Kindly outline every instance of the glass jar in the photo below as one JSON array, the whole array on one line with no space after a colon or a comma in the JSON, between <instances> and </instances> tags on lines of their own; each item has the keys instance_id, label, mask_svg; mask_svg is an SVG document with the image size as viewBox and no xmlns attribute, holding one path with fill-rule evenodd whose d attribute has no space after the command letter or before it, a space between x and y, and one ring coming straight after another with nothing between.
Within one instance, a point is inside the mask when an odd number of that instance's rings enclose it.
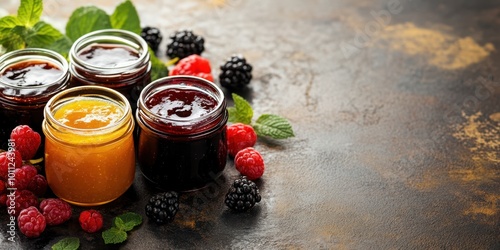
<instances>
[{"instance_id":1,"label":"glass jar","mask_svg":"<svg viewBox=\"0 0 500 250\"><path fill-rule=\"evenodd\" d=\"M118 91L127 97L134 110L140 92L144 86L148 84L151 80L150 72L151 68L150 56L147 43L138 35L128 31L116 29L105 29L92 32L85 35L76 40L72 46L69 53L71 78L71 86L75 86L96 85L111 88Z\"/></svg>"},{"instance_id":2,"label":"glass jar","mask_svg":"<svg viewBox=\"0 0 500 250\"><path fill-rule=\"evenodd\" d=\"M145 178L158 188L168 190L186 191L201 188L219 176L225 168L227 155L226 134L226 126L228 115L223 92L213 83L201 78L189 76L172 76L159 79L145 87L139 98L136 119L139 126L138 161L139 166Z\"/></svg>"},{"instance_id":3,"label":"glass jar","mask_svg":"<svg viewBox=\"0 0 500 250\"><path fill-rule=\"evenodd\" d=\"M28 125L43 136L41 124L43 120L43 110L48 100L57 93L67 88L69 83L70 76L66 59L57 53L46 49L30 48L28 49L18 50L7 53L0 57L0 143L2 149L7 149L7 142L10 136L12 129L19 125ZM43 139L42 144L35 157L41 157L43 154Z\"/></svg>"},{"instance_id":4,"label":"glass jar","mask_svg":"<svg viewBox=\"0 0 500 250\"><path fill-rule=\"evenodd\" d=\"M82 86L68 89L56 95L47 103L44 114L43 131L46 137L45 152L45 169L47 181L54 194L70 203L83 206L91 206L104 204L113 201L125 192L133 182L135 170L135 154L133 137L134 121L129 103L125 97L118 92L108 88L96 86Z\"/></svg>"}]
</instances>

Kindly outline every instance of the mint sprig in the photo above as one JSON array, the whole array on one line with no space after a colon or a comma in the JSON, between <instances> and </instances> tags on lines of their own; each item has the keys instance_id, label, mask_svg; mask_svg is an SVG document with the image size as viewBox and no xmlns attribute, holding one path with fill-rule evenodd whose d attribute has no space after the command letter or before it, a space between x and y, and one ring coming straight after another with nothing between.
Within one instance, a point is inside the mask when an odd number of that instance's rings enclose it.
<instances>
[{"instance_id":1,"label":"mint sprig","mask_svg":"<svg viewBox=\"0 0 500 250\"><path fill-rule=\"evenodd\" d=\"M250 104L242 97L232 92L232 96L234 103L234 107L229 107L228 110L229 116L228 121L234 123L243 123L252 126L258 136L264 136L269 137L275 139L284 139L295 136L290 122L286 119L280 116L272 114L263 114L252 124L253 110Z\"/></svg>"},{"instance_id":2,"label":"mint sprig","mask_svg":"<svg viewBox=\"0 0 500 250\"><path fill-rule=\"evenodd\" d=\"M124 242L128 238L127 232L131 230L142 223L142 216L138 214L132 212L128 212L114 218L113 222L113 226L109 229L103 232L102 233L102 237L106 245L107 244L116 244Z\"/></svg>"},{"instance_id":3,"label":"mint sprig","mask_svg":"<svg viewBox=\"0 0 500 250\"><path fill-rule=\"evenodd\" d=\"M55 244L50 248L53 250L76 250L79 248L80 244L79 238L75 237L69 237L61 240Z\"/></svg>"}]
</instances>

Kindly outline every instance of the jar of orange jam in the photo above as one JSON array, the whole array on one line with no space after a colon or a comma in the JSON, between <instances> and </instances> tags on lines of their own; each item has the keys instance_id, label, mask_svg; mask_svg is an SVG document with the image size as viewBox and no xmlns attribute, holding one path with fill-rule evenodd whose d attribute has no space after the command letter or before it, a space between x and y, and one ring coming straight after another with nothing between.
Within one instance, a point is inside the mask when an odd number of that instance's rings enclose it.
<instances>
[{"instance_id":1,"label":"jar of orange jam","mask_svg":"<svg viewBox=\"0 0 500 250\"><path fill-rule=\"evenodd\" d=\"M91 206L104 204L112 201L119 197L130 187L133 182L135 170L135 156L133 136L134 124L130 105L126 98L118 92L108 88L96 86L84 86L67 89L52 97L47 104L44 111L43 131L46 137L45 146L45 170L48 183L55 195L72 204L83 206Z\"/></svg>"}]
</instances>

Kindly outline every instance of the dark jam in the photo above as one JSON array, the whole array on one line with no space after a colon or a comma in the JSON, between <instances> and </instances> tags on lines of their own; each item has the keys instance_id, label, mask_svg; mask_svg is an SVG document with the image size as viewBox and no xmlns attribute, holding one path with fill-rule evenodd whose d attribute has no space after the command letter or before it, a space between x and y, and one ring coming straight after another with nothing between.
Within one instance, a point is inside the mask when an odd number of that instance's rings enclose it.
<instances>
[{"instance_id":1,"label":"dark jam","mask_svg":"<svg viewBox=\"0 0 500 250\"><path fill-rule=\"evenodd\" d=\"M149 112L172 122L151 122L137 121L141 127L138 150L138 161L144 176L157 187L166 190L173 190L182 191L200 188L219 176L225 167L227 155L226 136L226 129L227 115L224 107L222 117L214 121L202 120L217 108L218 101L205 92L192 88L167 88L148 97L144 103Z\"/></svg>"},{"instance_id":2,"label":"dark jam","mask_svg":"<svg viewBox=\"0 0 500 250\"><path fill-rule=\"evenodd\" d=\"M82 50L78 55L79 58L88 63L96 67L102 67L106 68L117 67L128 64L131 62L137 61L140 57L139 54L128 47L119 45L99 44L101 45L92 45Z\"/></svg>"},{"instance_id":3,"label":"dark jam","mask_svg":"<svg viewBox=\"0 0 500 250\"><path fill-rule=\"evenodd\" d=\"M43 137L41 126L43 119L43 108L54 92L66 87L68 77L64 78L63 75L68 73L57 66L48 61L36 60L28 60L9 65L0 72L1 91L0 92L0 148L7 149L7 142L10 137L11 130L20 124L28 125L36 131ZM43 144L44 140L42 140L42 145L39 149L35 157L43 157ZM56 81L63 81L59 83Z\"/></svg>"}]
</instances>

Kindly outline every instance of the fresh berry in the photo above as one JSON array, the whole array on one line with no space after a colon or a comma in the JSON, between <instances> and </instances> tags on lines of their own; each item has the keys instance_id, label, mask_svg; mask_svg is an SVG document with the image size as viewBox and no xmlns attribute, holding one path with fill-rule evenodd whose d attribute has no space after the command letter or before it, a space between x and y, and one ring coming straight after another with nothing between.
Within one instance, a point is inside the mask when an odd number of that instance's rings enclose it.
<instances>
[{"instance_id":1,"label":"fresh berry","mask_svg":"<svg viewBox=\"0 0 500 250\"><path fill-rule=\"evenodd\" d=\"M36 168L30 165L25 165L24 167L18 168L14 170L14 176L13 180L8 179L7 185L10 187L15 188L19 191L20 190L24 190L28 188L28 186L33 178L33 177L37 175L37 171Z\"/></svg>"},{"instance_id":2,"label":"fresh berry","mask_svg":"<svg viewBox=\"0 0 500 250\"><path fill-rule=\"evenodd\" d=\"M89 233L93 233L98 231L102 228L103 222L103 218L101 214L96 210L90 209L92 210L86 210L81 212L79 217L79 221L81 228L85 231Z\"/></svg>"},{"instance_id":3,"label":"fresh berry","mask_svg":"<svg viewBox=\"0 0 500 250\"><path fill-rule=\"evenodd\" d=\"M8 198L6 202L7 210L8 208L8 213L12 216L17 216L20 212L22 210L31 206L38 207L39 202L38 201L37 197L30 191L26 190L22 190L20 191L16 191L14 196L8 196Z\"/></svg>"},{"instance_id":4,"label":"fresh berry","mask_svg":"<svg viewBox=\"0 0 500 250\"><path fill-rule=\"evenodd\" d=\"M38 211L36 207L31 206L21 211L17 219L19 228L22 233L29 238L34 238L39 237L41 233L45 230L46 226L46 221L44 216Z\"/></svg>"},{"instance_id":5,"label":"fresh berry","mask_svg":"<svg viewBox=\"0 0 500 250\"><path fill-rule=\"evenodd\" d=\"M257 136L253 128L249 125L244 124L240 123L234 123L236 124L229 125L226 130L228 150L229 155L233 157L241 150L248 147L252 147L256 144Z\"/></svg>"},{"instance_id":6,"label":"fresh berry","mask_svg":"<svg viewBox=\"0 0 500 250\"><path fill-rule=\"evenodd\" d=\"M6 193L2 194L0 194L0 208L6 207L7 200L8 198Z\"/></svg>"},{"instance_id":7,"label":"fresh berry","mask_svg":"<svg viewBox=\"0 0 500 250\"><path fill-rule=\"evenodd\" d=\"M12 130L10 138L14 141L15 145L15 149L21 153L23 160L28 160L32 159L35 155L41 143L41 137L39 133L33 130L27 125L20 125Z\"/></svg>"},{"instance_id":8,"label":"fresh berry","mask_svg":"<svg viewBox=\"0 0 500 250\"><path fill-rule=\"evenodd\" d=\"M1 152L0 155L0 179L6 180L8 179L9 167L13 173L13 169L22 167L22 157L20 152L16 150L12 150L14 151L5 152Z\"/></svg>"},{"instance_id":9,"label":"fresh berry","mask_svg":"<svg viewBox=\"0 0 500 250\"><path fill-rule=\"evenodd\" d=\"M44 195L47 189L48 184L45 177L39 174L36 174L31 180L26 189L32 192L37 196L40 197Z\"/></svg>"},{"instance_id":10,"label":"fresh berry","mask_svg":"<svg viewBox=\"0 0 500 250\"><path fill-rule=\"evenodd\" d=\"M241 212L245 211L251 208L257 203L261 201L261 198L258 187L255 183L243 176L237 180L236 179L226 195L225 204L231 209L236 211Z\"/></svg>"},{"instance_id":11,"label":"fresh berry","mask_svg":"<svg viewBox=\"0 0 500 250\"><path fill-rule=\"evenodd\" d=\"M179 206L179 197L176 192L170 191L172 192L166 192L157 194L151 197L147 204L145 208L146 214L148 218L154 221L158 224L163 224L173 220L178 210Z\"/></svg>"},{"instance_id":12,"label":"fresh berry","mask_svg":"<svg viewBox=\"0 0 500 250\"><path fill-rule=\"evenodd\" d=\"M243 175L248 177L248 179L253 180L260 178L263 175L265 167L264 166L264 162L262 157L258 151L251 147L249 147L239 151L236 155L234 159L235 166L238 171Z\"/></svg>"},{"instance_id":13,"label":"fresh berry","mask_svg":"<svg viewBox=\"0 0 500 250\"><path fill-rule=\"evenodd\" d=\"M143 27L140 36L145 40L154 52L156 52L163 38L161 33L159 29L154 27Z\"/></svg>"},{"instance_id":14,"label":"fresh berry","mask_svg":"<svg viewBox=\"0 0 500 250\"><path fill-rule=\"evenodd\" d=\"M198 55L191 55L181 60L170 70L170 75L190 75L200 77L212 82L214 81L213 77L211 73L211 69L210 62L206 59Z\"/></svg>"},{"instance_id":15,"label":"fresh berry","mask_svg":"<svg viewBox=\"0 0 500 250\"><path fill-rule=\"evenodd\" d=\"M204 38L195 34L189 30L184 30L180 31L177 31L170 36L171 41L167 46L167 51L166 53L168 57L172 58L176 58L182 59L190 55L196 54L200 55L204 50Z\"/></svg>"},{"instance_id":16,"label":"fresh berry","mask_svg":"<svg viewBox=\"0 0 500 250\"><path fill-rule=\"evenodd\" d=\"M2 194L6 193L6 183L2 180L0 180L0 194Z\"/></svg>"},{"instance_id":17,"label":"fresh berry","mask_svg":"<svg viewBox=\"0 0 500 250\"><path fill-rule=\"evenodd\" d=\"M242 55L238 55L233 56L226 62L220 67L221 71L219 77L220 84L224 87L230 89L240 89L244 87L249 84L252 78L252 65L248 64L246 60Z\"/></svg>"},{"instance_id":18,"label":"fresh berry","mask_svg":"<svg viewBox=\"0 0 500 250\"><path fill-rule=\"evenodd\" d=\"M65 222L71 218L72 212L71 206L66 202L60 199L54 198L44 199L40 204L40 211L46 219L46 224L52 226L61 224Z\"/></svg>"}]
</instances>

